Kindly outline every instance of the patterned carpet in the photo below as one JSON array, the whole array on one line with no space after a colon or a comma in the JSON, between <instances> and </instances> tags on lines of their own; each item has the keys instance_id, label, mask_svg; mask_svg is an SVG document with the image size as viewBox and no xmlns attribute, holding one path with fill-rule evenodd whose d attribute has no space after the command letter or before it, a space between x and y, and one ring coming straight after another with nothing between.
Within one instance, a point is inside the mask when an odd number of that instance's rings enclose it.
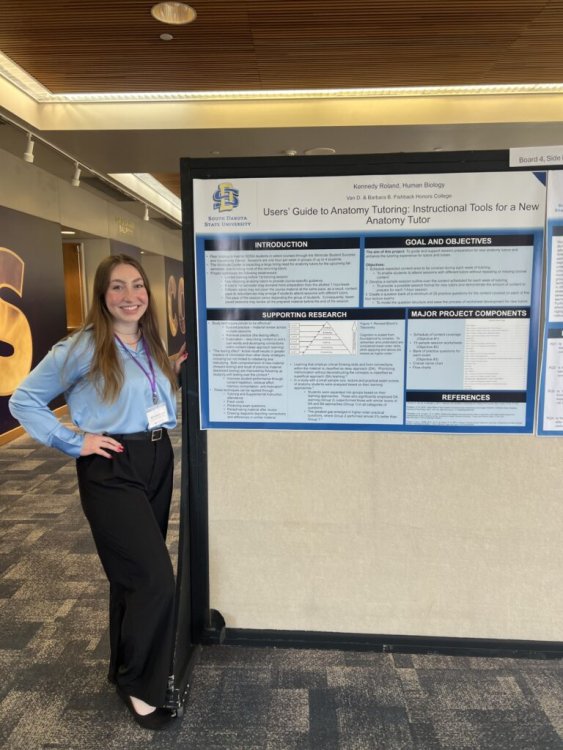
<instances>
[{"instance_id":1,"label":"patterned carpet","mask_svg":"<svg viewBox=\"0 0 563 750\"><path fill-rule=\"evenodd\" d=\"M319 650L300 650L219 646L204 648L195 670L184 716L165 732L149 732L135 725L105 678L107 647L106 616L107 586L77 498L74 462L23 437L0 450L0 747L14 750L142 750L146 748L201 750L474 750L563 750L563 666L559 660L461 657ZM176 490L170 537L171 548L177 543L178 495ZM179 433L172 438L178 447Z\"/></svg>"}]
</instances>

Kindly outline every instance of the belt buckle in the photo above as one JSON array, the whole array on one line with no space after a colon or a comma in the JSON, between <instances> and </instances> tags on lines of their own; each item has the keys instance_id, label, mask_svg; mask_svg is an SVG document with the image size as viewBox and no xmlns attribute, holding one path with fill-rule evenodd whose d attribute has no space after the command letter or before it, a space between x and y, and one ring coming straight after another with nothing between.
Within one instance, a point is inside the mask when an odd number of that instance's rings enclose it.
<instances>
[{"instance_id":1,"label":"belt buckle","mask_svg":"<svg viewBox=\"0 0 563 750\"><path fill-rule=\"evenodd\" d=\"M160 440L162 437L162 428L158 428L151 431L151 442L155 442Z\"/></svg>"}]
</instances>

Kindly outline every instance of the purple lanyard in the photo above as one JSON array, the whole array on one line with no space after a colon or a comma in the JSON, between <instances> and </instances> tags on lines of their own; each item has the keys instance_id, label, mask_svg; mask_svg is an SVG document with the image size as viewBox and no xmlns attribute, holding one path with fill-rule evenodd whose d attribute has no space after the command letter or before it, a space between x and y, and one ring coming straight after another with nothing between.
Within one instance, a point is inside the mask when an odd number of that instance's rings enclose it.
<instances>
[{"instance_id":1,"label":"purple lanyard","mask_svg":"<svg viewBox=\"0 0 563 750\"><path fill-rule=\"evenodd\" d=\"M130 357L133 361L143 372L149 381L154 405L158 402L158 398L156 386L156 377L151 355L147 347L143 336L141 336L141 342L148 361L150 372L146 370L144 366L135 358L131 352L122 341L117 334L113 334L123 349Z\"/></svg>"}]
</instances>

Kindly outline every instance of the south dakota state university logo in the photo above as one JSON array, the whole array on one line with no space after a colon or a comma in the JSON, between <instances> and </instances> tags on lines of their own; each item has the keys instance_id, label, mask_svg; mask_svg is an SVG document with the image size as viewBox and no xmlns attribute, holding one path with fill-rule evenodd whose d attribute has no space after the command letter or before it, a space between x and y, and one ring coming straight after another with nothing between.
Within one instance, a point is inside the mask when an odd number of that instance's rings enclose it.
<instances>
[{"instance_id":1,"label":"south dakota state university logo","mask_svg":"<svg viewBox=\"0 0 563 750\"><path fill-rule=\"evenodd\" d=\"M223 182L218 185L218 189L213 194L213 208L221 212L230 211L239 206L239 190L233 187L232 183L228 182Z\"/></svg>"}]
</instances>

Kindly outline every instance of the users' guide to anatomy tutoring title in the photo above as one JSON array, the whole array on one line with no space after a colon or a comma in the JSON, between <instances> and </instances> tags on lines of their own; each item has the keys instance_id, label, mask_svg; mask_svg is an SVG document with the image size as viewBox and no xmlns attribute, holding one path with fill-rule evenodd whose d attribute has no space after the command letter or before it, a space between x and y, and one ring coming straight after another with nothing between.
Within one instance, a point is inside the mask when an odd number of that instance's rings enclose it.
<instances>
[{"instance_id":1,"label":"users' guide to anatomy tutoring title","mask_svg":"<svg viewBox=\"0 0 563 750\"><path fill-rule=\"evenodd\" d=\"M203 428L339 429L488 432L531 432L533 428L542 247L546 196L545 173L506 172L415 175L232 178L194 181L194 237L196 260L201 420Z\"/></svg>"}]
</instances>

